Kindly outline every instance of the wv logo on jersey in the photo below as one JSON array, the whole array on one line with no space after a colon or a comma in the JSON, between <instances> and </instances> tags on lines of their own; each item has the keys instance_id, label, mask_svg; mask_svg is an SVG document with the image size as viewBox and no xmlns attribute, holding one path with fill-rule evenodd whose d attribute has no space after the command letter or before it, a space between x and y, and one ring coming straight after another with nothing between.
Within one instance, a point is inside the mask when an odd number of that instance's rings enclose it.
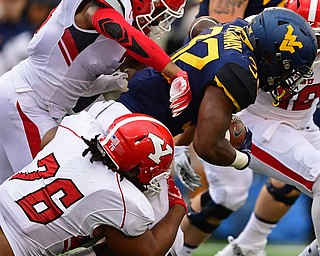
<instances>
[{"instance_id":1,"label":"wv logo on jersey","mask_svg":"<svg viewBox=\"0 0 320 256\"><path fill-rule=\"evenodd\" d=\"M296 42L297 36L292 34L294 30L292 26L290 25L288 25L288 32L286 33L284 38L280 46L280 50L283 51L289 51L290 53L294 53L295 51L294 47L298 47L300 50L303 46L302 43L298 41L297 40Z\"/></svg>"}]
</instances>

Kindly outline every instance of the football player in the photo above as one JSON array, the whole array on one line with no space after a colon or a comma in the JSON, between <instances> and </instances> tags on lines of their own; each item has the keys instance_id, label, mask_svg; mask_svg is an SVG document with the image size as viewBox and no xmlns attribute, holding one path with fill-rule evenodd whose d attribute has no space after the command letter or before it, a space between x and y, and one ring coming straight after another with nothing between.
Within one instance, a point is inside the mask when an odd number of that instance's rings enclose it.
<instances>
[{"instance_id":1,"label":"football player","mask_svg":"<svg viewBox=\"0 0 320 256\"><path fill-rule=\"evenodd\" d=\"M129 82L129 90L121 94L119 100L126 108L133 112L149 114L159 120L166 125L174 136L179 134L186 129L191 132L195 150L197 154L211 164L230 166L240 169L246 168L250 161L250 137L242 149L236 151L225 137L226 131L229 127L232 114L246 108L255 101L258 88L269 92L275 99L279 99L278 89L283 88L290 93L295 91L295 82L303 77L309 78L312 74L311 69L316 53L317 45L315 36L309 23L295 12L281 8L270 8L258 15L249 23L239 18L233 22L206 30L200 35L196 37L172 56L173 61L188 72L193 99L183 113L176 118L172 117L169 104L169 84L164 76L150 67L136 73ZM205 217L199 220L204 226L212 227L207 221L207 206L200 215ZM286 47L288 36L293 39L299 46ZM213 205L210 197L205 197L203 203L209 207ZM186 141L187 146L191 141Z\"/></svg>"},{"instance_id":2,"label":"football player","mask_svg":"<svg viewBox=\"0 0 320 256\"><path fill-rule=\"evenodd\" d=\"M169 170L173 155L173 138L168 129L157 120L147 115L131 113L119 103L99 102L87 111L64 118L58 129L54 138L36 157L30 164L4 182L0 189L0 247L1 255L11 256L28 255L57 255L81 245L90 239L105 240L99 247L99 251L103 250L104 255L139 255L165 255L173 244L182 218L186 211L186 206L179 190L175 185ZM91 255L96 255L92 250Z\"/></svg>"},{"instance_id":3,"label":"football player","mask_svg":"<svg viewBox=\"0 0 320 256\"><path fill-rule=\"evenodd\" d=\"M247 151L242 152L235 150L225 138L225 134L230 124L232 114L246 108L255 101L258 87L262 90L269 91L274 97L278 97L277 88L282 86L287 90L294 91L296 80L302 77L310 77L312 64L316 55L317 44L315 36L310 25L301 16L290 10L282 8L270 8L258 15L249 23L241 19L206 30L171 56L172 60L180 67L188 72L193 99L183 113L176 118L171 117L168 101L169 88L167 79L150 67L136 73L129 82L128 92L122 93L118 101L122 103L132 112L145 113L157 118L167 126L175 137L188 127L192 126L194 130L193 141L195 149L200 156L209 162L219 165L227 166L231 165L241 170L249 164L249 155ZM289 49L285 45L290 34L301 47L294 47Z\"/></svg>"},{"instance_id":4,"label":"football player","mask_svg":"<svg viewBox=\"0 0 320 256\"><path fill-rule=\"evenodd\" d=\"M261 133L254 133L253 142L257 141L256 146L252 150L256 164L252 165L252 169L272 177L266 183L261 190L256 203L255 208L245 228L236 239L229 237L230 244L217 255L223 256L232 255L232 248L238 248L245 255L249 254L251 250L256 251L256 255L260 255L267 242L267 237L280 219L287 212L297 199L301 191L313 198L311 214L317 239L310 244L300 255L305 256L312 256L319 255L318 247L320 232L317 208L319 204L317 196L317 186L319 174L316 169L318 165L317 161L310 164L314 160L320 157L320 135L318 127L313 123L313 117L319 98L320 69L319 52L313 68L314 74L311 79L304 79L299 86L301 90L293 98L279 103L273 114L264 121L260 119L262 109L266 110L262 99L253 110L244 111L242 118L248 121L248 126L252 127L254 121L257 126L269 122L270 129L276 129L269 137ZM288 0L286 7L298 13L310 22L319 42L320 34L320 10L318 0ZM299 153L302 146L306 150L304 155ZM281 136L282 140L277 145L275 141ZM277 166L276 162L282 163Z\"/></svg>"},{"instance_id":5,"label":"football player","mask_svg":"<svg viewBox=\"0 0 320 256\"><path fill-rule=\"evenodd\" d=\"M251 215L248 225L236 240L229 236L230 244L216 255L223 256L231 256L237 253L244 255L265 255L264 248L267 242L267 237L280 219L297 199L300 193L293 185L298 185L298 182L304 183L302 174L316 176L310 179L310 189L317 175L314 170L319 163L315 162L311 166L307 156L293 157L302 149L302 145L309 145L302 150L310 149L310 159L318 159L320 134L312 119L319 97L319 68L317 60L314 67L314 73L311 78L302 80L293 96L289 96L287 92L283 91L282 99L277 99L271 105L270 95L259 91L256 103L240 113L241 118L253 133L253 146L252 151L253 161L249 166L255 171L276 177L280 177L278 172L290 179L294 178L295 182L290 182L291 186L274 179L268 180L261 192L255 208L255 213ZM207 194L217 206L217 210L210 213L209 221L214 224L212 231L228 216L243 205L247 197L252 180L252 169L247 169L240 174L229 168L220 168L204 163L206 175L211 185ZM191 249L185 246L181 255L187 255L212 233L206 232L196 223L192 223L192 215L198 216L196 211L191 213L189 218L184 218L182 226L185 233L185 240ZM317 8L317 2L307 0L301 1L288 1L287 8L291 9L302 15L306 20L310 22L315 33L319 35L319 24L320 14ZM191 201L191 209L199 210L200 198L205 198L205 194ZM312 252L318 253L313 242ZM315 225L320 225L316 221Z\"/></svg>"},{"instance_id":6,"label":"football player","mask_svg":"<svg viewBox=\"0 0 320 256\"><path fill-rule=\"evenodd\" d=\"M238 169L244 169L250 161L248 150L250 143L240 151L233 148L225 138L225 133L229 126L232 114L247 107L255 101L259 78L261 89L269 91L277 99L277 89L281 84L280 80L285 83L290 82L284 87L294 89L295 80L284 78L290 74L279 73L283 64L298 63L294 56L303 48L295 47L295 53L284 56L290 52L280 50L278 42L283 42L285 36L295 25L293 20L307 27L310 35L304 39L308 41L312 38L313 51L302 56L310 59L307 67L311 68L316 52L316 40L310 25L298 14L283 8L273 8L265 10L248 24L239 19L221 26L217 26L205 31L200 35L196 37L172 56L173 61L186 70L189 75L191 89L194 97L187 109L178 118L173 120L169 115L170 111L169 106L164 104L167 92L163 88L162 84L167 82L158 72L151 69L146 69L137 73L129 83L129 91L120 95L120 101L133 112L140 112L149 114L164 122L175 136L188 127L193 130L193 141L195 150L200 157L212 164L228 166L232 166ZM207 229L215 226L207 222L205 213L204 218L198 220L202 222L202 227L207 227L206 233L211 232ZM205 197L202 204L211 206L211 198ZM276 58L280 52L284 54L281 61L277 63ZM295 65L294 72L298 71L300 63ZM308 77L310 69L304 76ZM273 65L269 62L273 58ZM270 45L270 41L276 43ZM203 212L207 212L206 207Z\"/></svg>"},{"instance_id":7,"label":"football player","mask_svg":"<svg viewBox=\"0 0 320 256\"><path fill-rule=\"evenodd\" d=\"M157 38L170 29L172 22L184 14L185 0L147 0L143 1L133 0L62 0L58 6L52 11L47 19L34 35L27 49L30 56L0 78L0 91L2 113L1 118L1 126L0 167L0 182L29 163L40 149L42 138L46 132L57 125L62 117L72 113L78 99L82 96L88 96L98 94L116 88L108 88L108 84L104 86L93 85L94 80L102 74L111 75L117 70L127 55L162 72L172 82L171 87L172 114L175 116L180 114L188 104L191 98L187 74L172 62L167 54L151 39L147 35ZM9 130L12 137L8 136Z\"/></svg>"}]
</instances>

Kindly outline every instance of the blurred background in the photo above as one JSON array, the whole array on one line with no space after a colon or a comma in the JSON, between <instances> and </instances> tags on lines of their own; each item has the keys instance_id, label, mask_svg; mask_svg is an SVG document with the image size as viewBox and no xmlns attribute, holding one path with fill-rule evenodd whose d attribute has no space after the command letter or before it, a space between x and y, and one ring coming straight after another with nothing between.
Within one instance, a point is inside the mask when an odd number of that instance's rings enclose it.
<instances>
[{"instance_id":1,"label":"blurred background","mask_svg":"<svg viewBox=\"0 0 320 256\"><path fill-rule=\"evenodd\" d=\"M9 70L23 59L27 57L27 46L33 34L41 25L45 20L50 12L60 1L58 0L0 0L0 75ZM290 245L298 245L297 251L301 251L304 246L314 239L313 230L310 215L311 199L302 195L277 226L268 238L269 242L267 250L269 255L294 255L290 249L295 249ZM227 237L230 235L236 237L244 227L249 218L254 206L257 195L265 181L266 177L255 174L249 197L246 203L241 209L230 216L214 233L208 243L202 246L197 255L202 256L209 255L221 248L227 243ZM184 17L174 22L171 32L167 33L158 43L169 55L182 46L188 32L189 27L198 11L198 2L194 0L188 0ZM191 193L178 182L187 203L191 197L201 190ZM278 244L287 245L285 251L290 253L281 252L277 249L270 251L273 246ZM195 156L193 156L195 168L202 174L201 167L197 161ZM205 177L203 180L205 185Z\"/></svg>"}]
</instances>

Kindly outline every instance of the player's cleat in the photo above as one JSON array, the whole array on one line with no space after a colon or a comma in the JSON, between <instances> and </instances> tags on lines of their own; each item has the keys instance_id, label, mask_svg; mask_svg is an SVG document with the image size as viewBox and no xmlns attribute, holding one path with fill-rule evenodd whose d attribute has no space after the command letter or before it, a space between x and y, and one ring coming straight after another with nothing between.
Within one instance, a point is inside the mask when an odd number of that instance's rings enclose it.
<instances>
[{"instance_id":1,"label":"player's cleat","mask_svg":"<svg viewBox=\"0 0 320 256\"><path fill-rule=\"evenodd\" d=\"M264 245L260 247L249 247L238 244L236 240L231 236L228 237L229 244L216 254L215 256L265 256L267 255L264 249L265 245Z\"/></svg>"}]
</instances>

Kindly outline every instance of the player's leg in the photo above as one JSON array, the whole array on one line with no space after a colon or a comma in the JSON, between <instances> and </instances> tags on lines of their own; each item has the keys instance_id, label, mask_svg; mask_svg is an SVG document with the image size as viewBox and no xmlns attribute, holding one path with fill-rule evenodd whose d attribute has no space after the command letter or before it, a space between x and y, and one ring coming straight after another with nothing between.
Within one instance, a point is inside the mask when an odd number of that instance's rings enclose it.
<instances>
[{"instance_id":1,"label":"player's leg","mask_svg":"<svg viewBox=\"0 0 320 256\"><path fill-rule=\"evenodd\" d=\"M221 222L229 216L232 212L237 210L245 203L252 180L252 172L248 169L242 172L241 173L233 168L227 167L220 167L211 165L205 162L203 162L207 180L209 184L209 190L202 192L191 199L188 213L184 218L181 225L184 235L184 246L178 255L181 256L191 255L201 243L211 236L212 232L219 226Z\"/></svg>"},{"instance_id":2,"label":"player's leg","mask_svg":"<svg viewBox=\"0 0 320 256\"><path fill-rule=\"evenodd\" d=\"M0 121L0 145L0 183L1 183L15 172L19 171L23 167L33 159L29 150L23 150L28 147L28 146L23 124L21 120L17 106L17 95L13 86L12 82L12 78L9 73L8 73L1 77L0 82Z\"/></svg>"},{"instance_id":3,"label":"player's leg","mask_svg":"<svg viewBox=\"0 0 320 256\"><path fill-rule=\"evenodd\" d=\"M269 179L262 188L257 199L254 210L246 226L236 239L232 240L224 249L220 251L217 255L222 256L230 256L234 255L234 250L238 250L244 255L265 255L264 249L267 243L267 238L277 223L286 213L298 198L301 192L296 189L292 186L284 184L284 183L274 179Z\"/></svg>"},{"instance_id":4,"label":"player's leg","mask_svg":"<svg viewBox=\"0 0 320 256\"><path fill-rule=\"evenodd\" d=\"M255 211L245 229L236 240L232 240L232 246L241 244L243 249L245 245L256 245L257 247L264 244L268 235L272 230L276 223L286 212L298 196L299 192L295 190L291 190L291 187L283 185L287 183L298 186L311 196L310 189L313 183L312 178L316 177L320 159L319 143L320 139L318 127L311 125L306 129L297 130L279 121L274 121L246 114L244 111L241 116L242 119L254 134L253 138L252 161L250 166L253 170L265 175L282 181L282 184L274 180L263 188L259 196ZM220 253L220 255L231 255L223 250L224 254ZM309 187L309 191L304 188ZM267 210L265 205L268 205Z\"/></svg>"},{"instance_id":5,"label":"player's leg","mask_svg":"<svg viewBox=\"0 0 320 256\"><path fill-rule=\"evenodd\" d=\"M320 209L320 180L319 175L318 177L315 183L314 183L312 191L313 191L313 199L311 212L316 238L313 242L308 245L299 256L317 256L320 254L319 245L318 247L320 240L320 219L319 215Z\"/></svg>"},{"instance_id":6,"label":"player's leg","mask_svg":"<svg viewBox=\"0 0 320 256\"><path fill-rule=\"evenodd\" d=\"M279 130L270 141L270 142L259 145L261 150L253 159L253 163L256 167L255 170L260 170L265 174L295 186L308 195L313 197L312 217L315 231L320 230L319 226L320 222L318 218L320 209L319 207L319 199L316 197L318 189L317 184L319 182L314 182L319 175L320 155L319 144L320 146L319 128L313 124L312 124L306 129L300 130L289 129L291 128L284 125L281 125ZM275 147L273 144L276 139L282 142L285 147ZM269 153L267 160L262 156L265 151ZM268 166L267 166L264 162L274 163ZM278 168L274 165L278 160ZM314 244L312 244L313 250L314 252Z\"/></svg>"},{"instance_id":7,"label":"player's leg","mask_svg":"<svg viewBox=\"0 0 320 256\"><path fill-rule=\"evenodd\" d=\"M2 183L4 178L8 177L14 173L21 170L25 165L29 164L35 155L39 152L41 145L41 138L46 131L57 125L57 122L50 118L47 111L43 109L38 105L41 101L30 98L28 93L16 93L10 73L7 74L0 78L0 121L0 141L1 145L0 150L0 166L1 178L0 183Z\"/></svg>"}]
</instances>

